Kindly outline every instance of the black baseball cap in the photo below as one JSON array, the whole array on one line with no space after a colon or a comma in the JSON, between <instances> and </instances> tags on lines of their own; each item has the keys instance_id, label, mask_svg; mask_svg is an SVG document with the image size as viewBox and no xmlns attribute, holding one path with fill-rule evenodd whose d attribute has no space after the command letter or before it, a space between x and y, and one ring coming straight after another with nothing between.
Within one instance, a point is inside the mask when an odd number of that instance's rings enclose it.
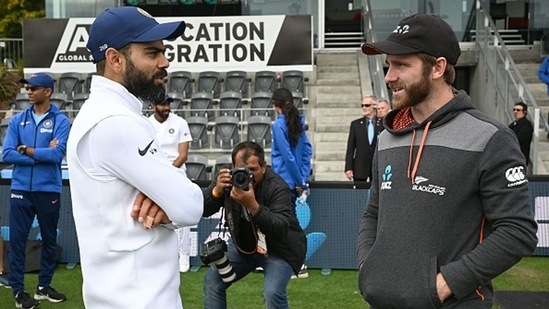
<instances>
[{"instance_id":1,"label":"black baseball cap","mask_svg":"<svg viewBox=\"0 0 549 309\"><path fill-rule=\"evenodd\" d=\"M165 95L163 99L161 100L155 101L152 103L156 105L159 104L169 103L173 102L173 98L168 95Z\"/></svg>"},{"instance_id":2,"label":"black baseball cap","mask_svg":"<svg viewBox=\"0 0 549 309\"><path fill-rule=\"evenodd\" d=\"M422 52L437 57L445 57L449 63L455 66L461 53L458 40L450 25L438 16L425 14L415 14L401 20L393 32L389 35L385 41L370 43L366 43L362 45L362 53L369 55L383 54L394 55L402 55Z\"/></svg>"}]
</instances>

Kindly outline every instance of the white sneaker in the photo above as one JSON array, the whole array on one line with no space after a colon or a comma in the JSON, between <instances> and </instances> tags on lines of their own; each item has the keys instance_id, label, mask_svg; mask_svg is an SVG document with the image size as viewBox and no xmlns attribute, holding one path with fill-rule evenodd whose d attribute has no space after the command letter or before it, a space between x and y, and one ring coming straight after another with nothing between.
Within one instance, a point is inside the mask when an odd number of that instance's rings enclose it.
<instances>
[{"instance_id":1,"label":"white sneaker","mask_svg":"<svg viewBox=\"0 0 549 309\"><path fill-rule=\"evenodd\" d=\"M291 276L291 279L304 278L308 278L309 274L308 276L307 266L303 264L300 270L297 275L295 274Z\"/></svg>"},{"instance_id":2,"label":"white sneaker","mask_svg":"<svg viewBox=\"0 0 549 309\"><path fill-rule=\"evenodd\" d=\"M180 255L179 260L179 262L180 272L185 273L183 272L188 272L190 268L190 259L189 255Z\"/></svg>"}]
</instances>

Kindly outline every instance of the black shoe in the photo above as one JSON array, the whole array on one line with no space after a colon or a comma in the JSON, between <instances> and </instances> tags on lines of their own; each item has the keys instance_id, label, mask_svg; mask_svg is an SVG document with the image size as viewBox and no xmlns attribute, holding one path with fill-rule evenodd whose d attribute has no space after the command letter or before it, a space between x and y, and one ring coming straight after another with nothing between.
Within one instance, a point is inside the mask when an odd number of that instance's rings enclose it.
<instances>
[{"instance_id":1,"label":"black shoe","mask_svg":"<svg viewBox=\"0 0 549 309\"><path fill-rule=\"evenodd\" d=\"M34 299L37 300L48 300L48 301L56 303L61 302L66 300L66 296L63 294L56 291L53 287L49 286L47 287L37 287L36 294L35 292Z\"/></svg>"},{"instance_id":2,"label":"black shoe","mask_svg":"<svg viewBox=\"0 0 549 309\"><path fill-rule=\"evenodd\" d=\"M31 309L32 309L36 308L39 304L39 302L31 297L29 294L24 291L20 291L16 296L15 299L15 304L16 308Z\"/></svg>"}]
</instances>

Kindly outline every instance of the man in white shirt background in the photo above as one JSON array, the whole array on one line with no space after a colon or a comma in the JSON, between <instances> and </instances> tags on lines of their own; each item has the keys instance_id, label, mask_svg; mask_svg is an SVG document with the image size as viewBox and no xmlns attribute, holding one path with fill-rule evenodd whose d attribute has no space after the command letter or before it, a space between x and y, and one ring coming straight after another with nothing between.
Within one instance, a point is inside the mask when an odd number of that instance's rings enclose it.
<instances>
[{"instance_id":1,"label":"man in white shirt background","mask_svg":"<svg viewBox=\"0 0 549 309\"><path fill-rule=\"evenodd\" d=\"M174 100L166 94L165 99L153 103L151 107L154 113L149 118L155 129L157 139L156 140L159 145L166 156L175 167L181 168L186 172L185 162L187 161L190 140L192 142L192 137L187 122L183 118L171 112L170 104ZM175 229L178 240L179 256L180 272L186 272L190 269L190 264L189 260L190 256L190 227L186 227Z\"/></svg>"}]
</instances>

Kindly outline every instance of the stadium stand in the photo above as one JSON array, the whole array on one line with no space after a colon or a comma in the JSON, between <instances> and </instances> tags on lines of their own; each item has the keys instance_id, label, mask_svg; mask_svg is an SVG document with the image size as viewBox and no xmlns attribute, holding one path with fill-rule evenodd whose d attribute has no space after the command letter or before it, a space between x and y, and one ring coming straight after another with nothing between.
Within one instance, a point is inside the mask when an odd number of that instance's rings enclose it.
<instances>
[{"instance_id":1,"label":"stadium stand","mask_svg":"<svg viewBox=\"0 0 549 309\"><path fill-rule=\"evenodd\" d=\"M204 149L209 147L208 126L208 120L206 117L194 116L186 118L192 138L190 145L190 149Z\"/></svg>"},{"instance_id":2,"label":"stadium stand","mask_svg":"<svg viewBox=\"0 0 549 309\"><path fill-rule=\"evenodd\" d=\"M197 92L193 93L190 104L190 116L197 116L206 117L209 121L213 121L215 116L213 110L213 104L214 102L213 97L213 93L209 92Z\"/></svg>"},{"instance_id":3,"label":"stadium stand","mask_svg":"<svg viewBox=\"0 0 549 309\"><path fill-rule=\"evenodd\" d=\"M214 169L212 173L212 177L215 177L218 173L220 169L225 168L232 168L232 161L231 154L224 154L216 157L215 162Z\"/></svg>"},{"instance_id":4,"label":"stadium stand","mask_svg":"<svg viewBox=\"0 0 549 309\"><path fill-rule=\"evenodd\" d=\"M199 180L208 180L208 157L204 155L198 154L189 154L186 163L185 163L187 175L190 179L194 181Z\"/></svg>"},{"instance_id":5,"label":"stadium stand","mask_svg":"<svg viewBox=\"0 0 549 309\"><path fill-rule=\"evenodd\" d=\"M271 97L272 99L272 92L255 92L251 97L250 105L251 111L251 116L259 115L263 116L267 116L273 119L274 115L274 111L272 102Z\"/></svg>"},{"instance_id":6,"label":"stadium stand","mask_svg":"<svg viewBox=\"0 0 549 309\"><path fill-rule=\"evenodd\" d=\"M65 93L53 92L50 98L50 103L55 105L61 110L65 110L65 106L67 105L68 99L68 95Z\"/></svg>"},{"instance_id":7,"label":"stadium stand","mask_svg":"<svg viewBox=\"0 0 549 309\"><path fill-rule=\"evenodd\" d=\"M18 93L16 96L16 98L14 104L15 104L14 108L16 111L20 111L26 109L30 104L29 97L28 93L24 92L26 93Z\"/></svg>"},{"instance_id":8,"label":"stadium stand","mask_svg":"<svg viewBox=\"0 0 549 309\"><path fill-rule=\"evenodd\" d=\"M69 118L74 119L78 113L84 103L89 97L89 92L84 92L86 93L79 93L75 94L72 101L69 106L68 106L70 110L69 114Z\"/></svg>"},{"instance_id":9,"label":"stadium stand","mask_svg":"<svg viewBox=\"0 0 549 309\"><path fill-rule=\"evenodd\" d=\"M186 99L184 93L178 92L168 92L167 94L171 99L172 97L172 102L170 103L170 107L171 111L179 116L184 117L185 117L184 108L186 104Z\"/></svg>"},{"instance_id":10,"label":"stadium stand","mask_svg":"<svg viewBox=\"0 0 549 309\"><path fill-rule=\"evenodd\" d=\"M224 84L224 91L235 91L241 93L242 98L249 98L249 89L251 80L248 76L247 72L243 71L229 71L225 73Z\"/></svg>"},{"instance_id":11,"label":"stadium stand","mask_svg":"<svg viewBox=\"0 0 549 309\"><path fill-rule=\"evenodd\" d=\"M304 77L304 73L302 71L294 70L290 70L282 72L282 76L281 87L286 88L293 92L301 92L305 97L305 83L309 79Z\"/></svg>"},{"instance_id":12,"label":"stadium stand","mask_svg":"<svg viewBox=\"0 0 549 309\"><path fill-rule=\"evenodd\" d=\"M91 84L92 76L97 74L94 72L90 72L92 73L88 73L84 81L84 85L83 92L87 92L89 93L91 88Z\"/></svg>"},{"instance_id":13,"label":"stadium stand","mask_svg":"<svg viewBox=\"0 0 549 309\"><path fill-rule=\"evenodd\" d=\"M239 129L240 123L238 118L233 116L220 116L215 120L214 131L214 146L218 148L225 149L231 149L240 142L240 136Z\"/></svg>"},{"instance_id":14,"label":"stadium stand","mask_svg":"<svg viewBox=\"0 0 549 309\"><path fill-rule=\"evenodd\" d=\"M247 140L255 142L259 144L264 148L270 148L271 146L272 136L271 131L272 121L270 117L264 116L252 116L248 118L247 136Z\"/></svg>"},{"instance_id":15,"label":"stadium stand","mask_svg":"<svg viewBox=\"0 0 549 309\"><path fill-rule=\"evenodd\" d=\"M204 71L199 73L198 77L197 86L197 92L205 92L212 93L215 99L219 97L221 90L221 83L223 80L219 72L209 71Z\"/></svg>"},{"instance_id":16,"label":"stadium stand","mask_svg":"<svg viewBox=\"0 0 549 309\"><path fill-rule=\"evenodd\" d=\"M233 116L237 117L241 120L242 99L242 95L241 92L233 91L225 91L220 94L219 103L219 116Z\"/></svg>"},{"instance_id":17,"label":"stadium stand","mask_svg":"<svg viewBox=\"0 0 549 309\"><path fill-rule=\"evenodd\" d=\"M168 74L167 92L175 92L182 93L187 100L190 100L193 93L194 87L194 79L191 72L185 71L175 71Z\"/></svg>"},{"instance_id":18,"label":"stadium stand","mask_svg":"<svg viewBox=\"0 0 549 309\"><path fill-rule=\"evenodd\" d=\"M255 92L272 92L278 88L278 80L277 73L272 71L259 71L255 73L254 82L254 88Z\"/></svg>"},{"instance_id":19,"label":"stadium stand","mask_svg":"<svg viewBox=\"0 0 549 309\"><path fill-rule=\"evenodd\" d=\"M75 94L83 92L82 86L86 80L82 80L80 73L70 72L67 72L60 74L57 83L58 83L58 93L62 93L67 95L68 100L72 100Z\"/></svg>"}]
</instances>

